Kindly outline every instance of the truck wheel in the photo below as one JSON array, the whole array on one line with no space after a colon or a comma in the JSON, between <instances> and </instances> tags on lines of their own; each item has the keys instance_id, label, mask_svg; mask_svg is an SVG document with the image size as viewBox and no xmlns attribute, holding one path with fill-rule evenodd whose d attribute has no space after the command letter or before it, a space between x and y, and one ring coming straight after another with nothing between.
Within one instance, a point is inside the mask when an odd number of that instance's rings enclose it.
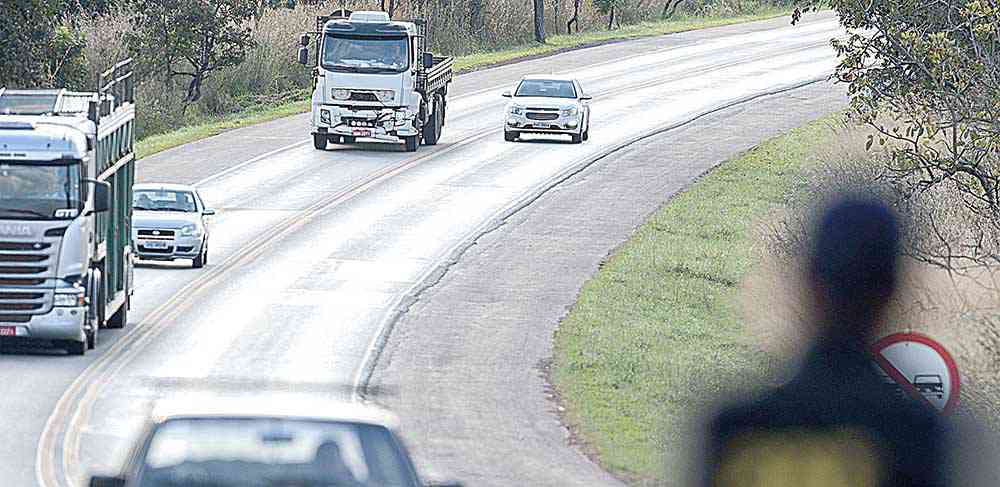
<instances>
[{"instance_id":1,"label":"truck wheel","mask_svg":"<svg viewBox=\"0 0 1000 487\"><path fill-rule=\"evenodd\" d=\"M326 136L321 134L313 134L314 148L318 150L325 150L327 147L328 140Z\"/></svg>"},{"instance_id":2,"label":"truck wheel","mask_svg":"<svg viewBox=\"0 0 1000 487\"><path fill-rule=\"evenodd\" d=\"M127 321L127 312L130 306L130 296L126 296L126 300L116 312L112 316L108 321L105 328L112 329L120 329L125 328Z\"/></svg>"},{"instance_id":3,"label":"truck wheel","mask_svg":"<svg viewBox=\"0 0 1000 487\"><path fill-rule=\"evenodd\" d=\"M418 148L419 144L419 135L413 136L404 137L404 141L405 147L406 152L416 152Z\"/></svg>"},{"instance_id":4,"label":"truck wheel","mask_svg":"<svg viewBox=\"0 0 1000 487\"><path fill-rule=\"evenodd\" d=\"M518 138L518 136L516 132L512 132L504 130L504 137L505 141L510 142L515 142Z\"/></svg>"},{"instance_id":5,"label":"truck wheel","mask_svg":"<svg viewBox=\"0 0 1000 487\"><path fill-rule=\"evenodd\" d=\"M434 102L434 110L431 117L423 128L423 141L425 145L436 145L439 141L442 124L442 114L441 109L442 105L440 98L435 95Z\"/></svg>"},{"instance_id":6,"label":"truck wheel","mask_svg":"<svg viewBox=\"0 0 1000 487\"><path fill-rule=\"evenodd\" d=\"M64 343L64 347L68 354L71 355L81 356L85 355L87 348L87 342L68 341Z\"/></svg>"}]
</instances>

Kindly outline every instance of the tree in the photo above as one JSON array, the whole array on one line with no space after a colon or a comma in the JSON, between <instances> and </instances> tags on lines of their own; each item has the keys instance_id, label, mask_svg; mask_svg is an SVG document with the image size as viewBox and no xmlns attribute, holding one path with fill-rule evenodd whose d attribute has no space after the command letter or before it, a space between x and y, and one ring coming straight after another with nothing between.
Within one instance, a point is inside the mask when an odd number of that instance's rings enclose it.
<instances>
[{"instance_id":1,"label":"tree","mask_svg":"<svg viewBox=\"0 0 1000 487\"><path fill-rule=\"evenodd\" d=\"M667 0L664 4L663 9L661 14L661 18L666 19L672 17L676 13L677 7L685 1L683 0Z\"/></svg>"},{"instance_id":2,"label":"tree","mask_svg":"<svg viewBox=\"0 0 1000 487\"><path fill-rule=\"evenodd\" d=\"M594 5L598 12L608 16L608 29L610 30L614 27L616 9L617 9L624 4L624 0L593 0Z\"/></svg>"},{"instance_id":3,"label":"tree","mask_svg":"<svg viewBox=\"0 0 1000 487\"><path fill-rule=\"evenodd\" d=\"M212 74L222 68L238 65L254 45L250 25L256 10L256 4L243 0L162 0L147 3L138 11L135 25L139 26L134 39L140 58L153 70L161 73L171 80L178 78L187 79L185 102L192 103L200 99L203 85Z\"/></svg>"},{"instance_id":4,"label":"tree","mask_svg":"<svg viewBox=\"0 0 1000 487\"><path fill-rule=\"evenodd\" d=\"M546 43L544 12L544 0L533 0L533 5L534 13L533 17L534 21L534 33L535 41L541 43Z\"/></svg>"},{"instance_id":5,"label":"tree","mask_svg":"<svg viewBox=\"0 0 1000 487\"><path fill-rule=\"evenodd\" d=\"M70 29L60 24L64 5L62 0L21 0L14 2L0 2L0 48L4 58L0 65L0 86L17 87L61 87L78 88L84 77L82 58L83 40Z\"/></svg>"},{"instance_id":6,"label":"tree","mask_svg":"<svg viewBox=\"0 0 1000 487\"><path fill-rule=\"evenodd\" d=\"M886 168L903 206L920 207L931 194L940 202L942 194L948 194L951 207L948 212L930 212L924 225L936 233L937 221L947 213L964 215L966 232L958 243L942 236L913 249L917 257L949 269L970 265L1000 265L1000 83L1000 4L995 0L971 0L959 2L911 2L907 0L831 0L831 4L848 30L848 37L832 42L840 59L834 76L849 85L852 112L859 121L874 128L877 134L868 141L869 148L877 142L890 152ZM807 4L795 11L793 22L812 6Z\"/></svg>"},{"instance_id":7,"label":"tree","mask_svg":"<svg viewBox=\"0 0 1000 487\"><path fill-rule=\"evenodd\" d=\"M573 15L567 23L567 34L571 34L574 27L577 33L579 33L579 16L581 4L582 0L574 0L574 11Z\"/></svg>"}]
</instances>

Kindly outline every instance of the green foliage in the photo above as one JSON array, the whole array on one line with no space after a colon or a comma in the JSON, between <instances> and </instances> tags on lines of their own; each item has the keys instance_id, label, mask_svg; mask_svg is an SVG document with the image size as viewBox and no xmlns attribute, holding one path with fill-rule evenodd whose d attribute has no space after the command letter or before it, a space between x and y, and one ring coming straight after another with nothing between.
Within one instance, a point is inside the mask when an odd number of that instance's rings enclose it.
<instances>
[{"instance_id":1,"label":"green foliage","mask_svg":"<svg viewBox=\"0 0 1000 487\"><path fill-rule=\"evenodd\" d=\"M17 87L74 87L83 79L81 58L83 42L79 35L59 25L63 6L63 0L19 0L0 2L0 50L4 58L0 66L0 86Z\"/></svg>"},{"instance_id":2,"label":"green foliage","mask_svg":"<svg viewBox=\"0 0 1000 487\"><path fill-rule=\"evenodd\" d=\"M953 247L944 241L920 251L931 261L950 268L956 260L998 263L1000 256L984 253L983 241L1000 241L1000 55L1000 3L996 0L962 0L954 2L915 2L911 0L831 0L831 4L849 31L848 37L832 42L841 59L835 75L849 84L853 110L857 118L878 130L868 144L889 149L888 167L902 205L911 205L930 189L946 189L955 193L962 205L986 222L969 240Z\"/></svg>"},{"instance_id":3,"label":"green foliage","mask_svg":"<svg viewBox=\"0 0 1000 487\"><path fill-rule=\"evenodd\" d=\"M133 23L138 27L131 39L142 63L171 80L179 78L188 80L185 101L194 102L201 98L204 82L219 69L239 65L254 45L250 23L257 11L254 3L243 0L163 0L147 3L136 11L136 17Z\"/></svg>"}]
</instances>

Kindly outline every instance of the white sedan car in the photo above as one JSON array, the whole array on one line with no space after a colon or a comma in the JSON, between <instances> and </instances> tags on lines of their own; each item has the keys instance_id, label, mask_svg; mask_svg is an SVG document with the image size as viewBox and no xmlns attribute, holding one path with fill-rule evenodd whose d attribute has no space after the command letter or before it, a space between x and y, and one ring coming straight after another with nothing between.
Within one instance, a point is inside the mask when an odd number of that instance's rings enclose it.
<instances>
[{"instance_id":1,"label":"white sedan car","mask_svg":"<svg viewBox=\"0 0 1000 487\"><path fill-rule=\"evenodd\" d=\"M516 141L521 134L565 134L571 136L573 143L579 143L589 138L590 109L587 102L593 98L584 93L578 81L574 79L551 76L526 76L519 82L513 93L505 92L504 97L513 98L506 108L504 136L507 142Z\"/></svg>"},{"instance_id":2,"label":"white sedan car","mask_svg":"<svg viewBox=\"0 0 1000 487\"><path fill-rule=\"evenodd\" d=\"M191 259L195 268L204 267L208 259L208 232L204 217L216 214L214 210L206 208L201 197L193 186L173 184L135 184L134 189L132 225L136 256L143 260L172 261L178 259Z\"/></svg>"}]
</instances>

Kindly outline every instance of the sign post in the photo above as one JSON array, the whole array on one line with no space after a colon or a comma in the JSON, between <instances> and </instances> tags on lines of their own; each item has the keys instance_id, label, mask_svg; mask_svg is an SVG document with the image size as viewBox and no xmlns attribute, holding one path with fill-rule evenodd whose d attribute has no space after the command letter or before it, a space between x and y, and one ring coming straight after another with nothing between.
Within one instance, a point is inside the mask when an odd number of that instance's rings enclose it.
<instances>
[{"instance_id":1,"label":"sign post","mask_svg":"<svg viewBox=\"0 0 1000 487\"><path fill-rule=\"evenodd\" d=\"M942 345L929 337L915 333L897 333L881 339L871 347L876 367L882 374L888 384L901 393L905 393L917 400L925 403L946 414L954 410L958 403L960 388L960 379L955 361Z\"/></svg>"}]
</instances>

